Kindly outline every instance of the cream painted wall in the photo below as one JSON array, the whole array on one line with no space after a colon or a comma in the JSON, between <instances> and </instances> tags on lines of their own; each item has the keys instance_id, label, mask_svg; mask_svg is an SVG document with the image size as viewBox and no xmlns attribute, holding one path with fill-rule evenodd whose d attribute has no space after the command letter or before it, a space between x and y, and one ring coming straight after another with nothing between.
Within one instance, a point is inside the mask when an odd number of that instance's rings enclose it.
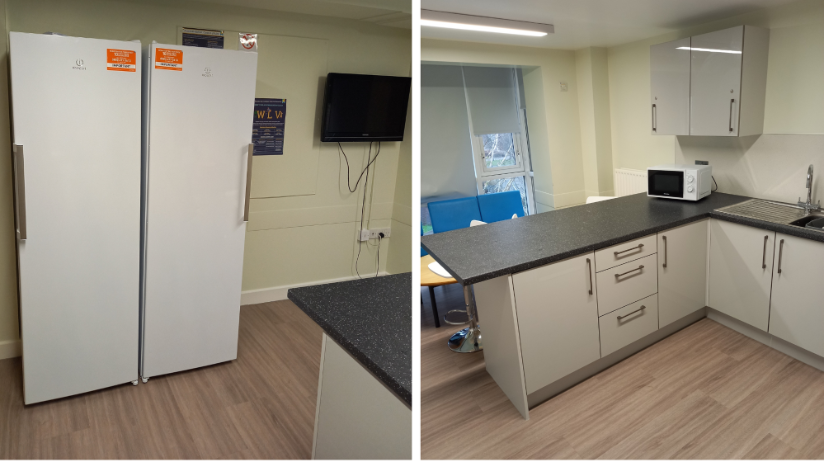
<instances>
[{"instance_id":1,"label":"cream painted wall","mask_svg":"<svg viewBox=\"0 0 824 462\"><path fill-rule=\"evenodd\" d=\"M650 118L649 45L743 24L770 28L770 43L765 112L764 133L779 134L824 134L824 53L824 0L802 0L782 6L734 17L661 36L608 49L613 161L615 167L642 169L655 164L674 162L679 142L674 136L654 136L650 134ZM731 156L747 145L746 140L734 143L721 137L708 139L698 142L681 137L680 141L692 147L700 146L716 154L727 151ZM775 143L791 139L778 137L765 144L758 144L759 148L778 147ZM722 167L718 164L714 169L718 173ZM794 155L782 152L782 157Z\"/></svg>"},{"instance_id":2,"label":"cream painted wall","mask_svg":"<svg viewBox=\"0 0 824 462\"><path fill-rule=\"evenodd\" d=\"M411 51L411 31L374 25L366 22L232 7L185 0L169 1L136 0L130 1L102 0L10 0L2 2L5 28L0 35L3 45L0 57L0 88L7 88L7 31L39 32L52 31L74 36L167 43L176 43L178 26L199 27L328 40L328 72L410 75ZM354 277L357 246L355 239L360 220L363 185L353 195L345 188L345 165L335 146L322 144L316 171L310 178L317 183L313 195L252 200L244 261L243 290L302 285L319 281ZM396 199L399 157L409 157L409 148L400 143L383 143L382 152L369 177L364 224L373 227L393 227L393 235L381 245L381 270L386 270L390 246L411 248L408 214ZM10 172L10 162L0 162L0 349L4 341L17 339L16 264ZM8 91L0 91L0 151L9 160ZM344 145L351 164L353 181L365 164L365 143ZM377 246L363 244L359 268L361 274L376 274ZM279 74L259 75L259 84L267 84L267 79L277 79ZM405 262L399 260L391 265L397 273ZM400 174L411 175L407 161Z\"/></svg>"},{"instance_id":3,"label":"cream painted wall","mask_svg":"<svg viewBox=\"0 0 824 462\"><path fill-rule=\"evenodd\" d=\"M388 257L386 264L386 271L391 274L396 274L411 271L413 250L411 245L412 239L412 206L413 202L412 193L412 114L411 105L412 97L410 102L405 131L406 136L400 147L395 187L392 220L392 238L390 239Z\"/></svg>"},{"instance_id":4,"label":"cream painted wall","mask_svg":"<svg viewBox=\"0 0 824 462\"><path fill-rule=\"evenodd\" d=\"M579 111L581 130L582 155L586 196L608 196L613 195L611 128L610 114L607 49L603 48L588 48L575 51L578 86Z\"/></svg>"},{"instance_id":5,"label":"cream painted wall","mask_svg":"<svg viewBox=\"0 0 824 462\"><path fill-rule=\"evenodd\" d=\"M530 135L531 152L535 168L536 196L540 211L583 203L585 199L583 166L581 142L575 55L574 51L495 45L453 41L421 39L421 62L432 62L518 66L523 68L525 93ZM538 170L541 165L550 165L551 183L540 179L544 172ZM542 105L545 120L537 116L533 117L533 110L540 110ZM565 82L569 88L566 92L561 91L560 82Z\"/></svg>"}]
</instances>

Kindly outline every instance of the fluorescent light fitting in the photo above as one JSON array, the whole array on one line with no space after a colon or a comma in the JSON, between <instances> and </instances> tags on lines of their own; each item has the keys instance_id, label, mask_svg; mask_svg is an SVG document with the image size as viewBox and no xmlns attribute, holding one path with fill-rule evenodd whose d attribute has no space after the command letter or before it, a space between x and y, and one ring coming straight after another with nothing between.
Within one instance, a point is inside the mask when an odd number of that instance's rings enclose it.
<instances>
[{"instance_id":1,"label":"fluorescent light fitting","mask_svg":"<svg viewBox=\"0 0 824 462\"><path fill-rule=\"evenodd\" d=\"M469 15L428 10L421 10L421 22L422 26L474 31L541 37L554 32L554 25L508 20L504 19Z\"/></svg>"},{"instance_id":2,"label":"fluorescent light fitting","mask_svg":"<svg viewBox=\"0 0 824 462\"><path fill-rule=\"evenodd\" d=\"M701 51L708 52L722 53L735 54L742 54L742 51L733 50L717 49L704 48L686 47L679 47L676 49L683 50Z\"/></svg>"}]
</instances>

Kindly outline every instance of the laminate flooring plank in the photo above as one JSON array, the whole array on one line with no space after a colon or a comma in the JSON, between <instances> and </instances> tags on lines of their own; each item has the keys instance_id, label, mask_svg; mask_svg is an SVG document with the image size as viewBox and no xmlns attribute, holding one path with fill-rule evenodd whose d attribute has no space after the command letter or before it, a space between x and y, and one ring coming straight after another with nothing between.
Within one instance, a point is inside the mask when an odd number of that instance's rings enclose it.
<instances>
[{"instance_id":1,"label":"laminate flooring plank","mask_svg":"<svg viewBox=\"0 0 824 462\"><path fill-rule=\"evenodd\" d=\"M0 459L247 459L310 458L311 452L323 330L291 302L282 301L240 308L238 360L183 372L151 378L147 384L123 385L71 397L28 406L23 405L21 358L0 360Z\"/></svg>"},{"instance_id":2,"label":"laminate flooring plank","mask_svg":"<svg viewBox=\"0 0 824 462\"><path fill-rule=\"evenodd\" d=\"M709 319L703 319L590 378L530 410L530 421L524 421L484 369L483 353L455 354L446 347L446 339L462 326L434 327L426 293L421 318L422 457L426 459L591 458L639 459L690 458L823 458L824 450L824 373L797 361ZM435 291L440 312L463 308L463 293L457 284Z\"/></svg>"}]
</instances>

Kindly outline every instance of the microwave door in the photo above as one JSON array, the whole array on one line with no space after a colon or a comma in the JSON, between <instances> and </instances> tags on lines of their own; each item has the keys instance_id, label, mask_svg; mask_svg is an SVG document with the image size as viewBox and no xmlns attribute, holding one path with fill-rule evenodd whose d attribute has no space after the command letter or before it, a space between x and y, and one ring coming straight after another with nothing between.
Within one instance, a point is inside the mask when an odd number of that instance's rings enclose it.
<instances>
[{"instance_id":1,"label":"microwave door","mask_svg":"<svg viewBox=\"0 0 824 462\"><path fill-rule=\"evenodd\" d=\"M648 195L667 197L683 198L684 190L684 172L676 171L650 170L648 174Z\"/></svg>"}]
</instances>

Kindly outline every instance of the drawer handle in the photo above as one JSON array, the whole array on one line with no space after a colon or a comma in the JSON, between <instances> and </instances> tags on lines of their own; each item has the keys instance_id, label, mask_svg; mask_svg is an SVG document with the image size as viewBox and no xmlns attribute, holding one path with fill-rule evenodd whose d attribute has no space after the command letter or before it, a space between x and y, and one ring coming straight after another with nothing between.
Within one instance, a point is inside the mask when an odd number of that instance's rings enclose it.
<instances>
[{"instance_id":1,"label":"drawer handle","mask_svg":"<svg viewBox=\"0 0 824 462\"><path fill-rule=\"evenodd\" d=\"M619 255L628 252L635 250L642 250L644 244L639 244L638 246L634 247L621 251L615 251L614 254L616 258L619 258Z\"/></svg>"},{"instance_id":2,"label":"drawer handle","mask_svg":"<svg viewBox=\"0 0 824 462\"><path fill-rule=\"evenodd\" d=\"M636 313L643 311L646 308L643 304L640 308L625 315L621 316L617 316L617 320L619 320L619 321L628 317Z\"/></svg>"},{"instance_id":3,"label":"drawer handle","mask_svg":"<svg viewBox=\"0 0 824 462\"><path fill-rule=\"evenodd\" d=\"M642 271L644 267L643 265L640 265L638 268L630 270L626 272L618 274L615 274L616 279L617 279L630 273L637 271Z\"/></svg>"}]
</instances>

